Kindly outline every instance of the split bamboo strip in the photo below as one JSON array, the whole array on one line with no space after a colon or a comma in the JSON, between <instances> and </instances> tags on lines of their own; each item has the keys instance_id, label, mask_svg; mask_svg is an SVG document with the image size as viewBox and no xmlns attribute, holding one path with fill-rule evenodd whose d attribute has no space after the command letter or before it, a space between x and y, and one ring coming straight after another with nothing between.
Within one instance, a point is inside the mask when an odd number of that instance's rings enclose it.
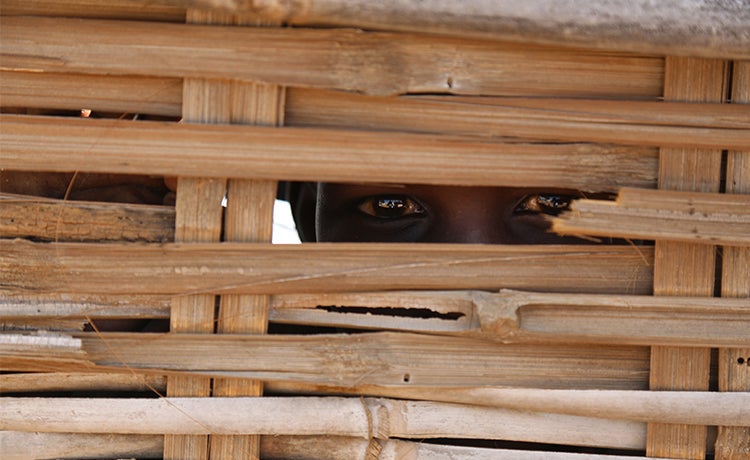
<instances>
[{"instance_id":1,"label":"split bamboo strip","mask_svg":"<svg viewBox=\"0 0 750 460\"><path fill-rule=\"evenodd\" d=\"M721 293L722 297L735 297L750 301L750 248L724 247L722 253L722 272ZM718 354L719 380L719 391L729 391L750 392L750 341L747 341L745 347L740 349L720 349ZM716 459L721 460L739 460L750 455L750 426L741 427L719 426L716 444ZM727 193L750 195L750 149L745 151L729 151L727 155L726 188ZM734 62L732 82L732 102L750 107L750 64L750 62L745 62Z\"/></svg>"},{"instance_id":2,"label":"split bamboo strip","mask_svg":"<svg viewBox=\"0 0 750 460\"><path fill-rule=\"evenodd\" d=\"M406 441L397 439L376 440L376 450L370 450L371 442L360 438L333 436L267 436L261 440L262 459L274 460L350 460L354 458L365 458L368 452L377 453L379 460L499 460L643 460L647 457L519 450L456 446ZM99 458L136 456L140 458L160 458L163 447L163 437L152 435L112 435L20 432L5 431L0 433L0 444L8 447L9 453L5 460L24 460L32 458L78 459L89 456Z\"/></svg>"},{"instance_id":3,"label":"split bamboo strip","mask_svg":"<svg viewBox=\"0 0 750 460\"><path fill-rule=\"evenodd\" d=\"M60 73L45 73L0 71L0 102L3 107L13 107L47 109L65 109L70 110L91 109L97 112L132 113L171 116L181 116L181 105L182 85L180 79L168 78L122 76L75 75Z\"/></svg>"},{"instance_id":4,"label":"split bamboo strip","mask_svg":"<svg viewBox=\"0 0 750 460\"><path fill-rule=\"evenodd\" d=\"M312 89L296 89L289 92L287 118L288 126L310 126L458 134L480 136L499 136L574 142L599 142L646 146L693 146L734 148L730 145L750 145L750 111L743 107L727 105L654 102L644 101L577 99L564 98L514 97L510 98L443 96L409 96L394 98L386 98Z\"/></svg>"},{"instance_id":5,"label":"split bamboo strip","mask_svg":"<svg viewBox=\"0 0 750 460\"><path fill-rule=\"evenodd\" d=\"M538 414L493 408L429 402L418 402L369 398L313 397L214 398L109 399L65 398L0 398L0 430L15 431L139 434L188 433L199 435L255 433L273 435L327 435L382 439L393 437L422 439L429 438L509 439L521 441L636 449L643 448L646 427L642 423L550 414Z\"/></svg>"},{"instance_id":6,"label":"split bamboo strip","mask_svg":"<svg viewBox=\"0 0 750 460\"><path fill-rule=\"evenodd\" d=\"M618 296L574 294L541 294L504 290L499 295L476 291L351 293L311 295L290 294L273 296L271 300L271 321L285 323L426 332L434 334L465 334L508 343L545 340L618 344L699 346L714 347L721 345L740 347L750 342L750 308L745 300L684 297Z\"/></svg>"},{"instance_id":7,"label":"split bamboo strip","mask_svg":"<svg viewBox=\"0 0 750 460\"><path fill-rule=\"evenodd\" d=\"M0 14L9 16L14 15L33 15L42 16L99 18L180 22L184 21L185 11L185 6L175 5L170 5L163 1L121 0L109 0L105 3L95 0L3 0Z\"/></svg>"},{"instance_id":8,"label":"split bamboo strip","mask_svg":"<svg viewBox=\"0 0 750 460\"><path fill-rule=\"evenodd\" d=\"M328 88L382 95L413 93L445 93L475 95L513 95L544 94L557 96L658 97L662 89L663 59L547 47L445 37L335 29L245 28L239 27L54 18L4 17L0 38L0 49L4 53L2 69L18 70L175 77L219 78L247 80L293 86Z\"/></svg>"},{"instance_id":9,"label":"split bamboo strip","mask_svg":"<svg viewBox=\"0 0 750 460\"><path fill-rule=\"evenodd\" d=\"M299 25L341 25L381 29L417 31L464 36L512 39L520 42L563 43L571 45L652 53L714 57L737 58L750 56L750 35L747 31L750 15L744 3L729 4L690 0L667 0L656 3L635 3L625 0L594 3L584 0L572 0L553 2L538 0L527 1L521 9L515 1L479 0L458 2L397 0L373 3L366 0L312 0L292 2L273 1L201 0L162 0L169 4L225 9L236 12L252 12L265 15L274 19Z\"/></svg>"},{"instance_id":10,"label":"split bamboo strip","mask_svg":"<svg viewBox=\"0 0 750 460\"><path fill-rule=\"evenodd\" d=\"M737 246L750 246L750 196L712 193L640 190L626 188L619 191L617 202L597 200L577 200L572 203L570 210L553 220L553 231L563 235L581 235L655 240L656 239L708 244L721 244Z\"/></svg>"},{"instance_id":11,"label":"split bamboo strip","mask_svg":"<svg viewBox=\"0 0 750 460\"><path fill-rule=\"evenodd\" d=\"M166 386L164 377L146 374L128 373L72 373L57 372L53 373L30 373L4 374L0 375L0 388L3 394L20 393L83 391L102 391L111 392L116 391L137 392L164 391Z\"/></svg>"},{"instance_id":12,"label":"split bamboo strip","mask_svg":"<svg viewBox=\"0 0 750 460\"><path fill-rule=\"evenodd\" d=\"M657 240L655 249L654 294L659 295L712 296L714 292L715 268L715 248L711 246ZM665 82L665 100L686 100L704 102L722 102L726 96L727 72L728 63L718 60L668 57L666 61ZM662 149L660 153L659 188L670 190L691 190L701 192L718 192L721 173L721 150L689 149ZM650 386L652 390L707 390L709 385L710 363L710 348L678 348L652 347ZM701 458L705 457L707 432L705 426L648 423L647 454L655 456L672 456L680 458Z\"/></svg>"},{"instance_id":13,"label":"split bamboo strip","mask_svg":"<svg viewBox=\"0 0 750 460\"><path fill-rule=\"evenodd\" d=\"M173 207L116 203L106 203L58 200L47 198L0 193L0 238L30 238L51 241L128 241L165 242L174 240L174 225L175 213Z\"/></svg>"},{"instance_id":14,"label":"split bamboo strip","mask_svg":"<svg viewBox=\"0 0 750 460\"><path fill-rule=\"evenodd\" d=\"M215 377L237 377L314 384L320 386L350 387L366 394L371 386L506 386L569 389L646 389L648 376L648 349L644 347L604 345L599 346L560 344L506 344L470 338L382 332L365 334L271 335L228 335L120 333L78 333L74 335L41 336L14 334L0 335L0 355L4 370L37 369L41 371L70 372L84 370L90 372L146 372L161 375L209 375Z\"/></svg>"},{"instance_id":15,"label":"split bamboo strip","mask_svg":"<svg viewBox=\"0 0 750 460\"><path fill-rule=\"evenodd\" d=\"M373 182L568 188L595 191L613 191L625 186L655 188L658 162L655 149L593 144L507 143L473 138L401 133L384 134L376 132L299 128L282 128L206 125L1 115L0 167L5 169L128 173L201 177L207 174L220 177L338 182Z\"/></svg>"},{"instance_id":16,"label":"split bamboo strip","mask_svg":"<svg viewBox=\"0 0 750 460\"><path fill-rule=\"evenodd\" d=\"M478 289L495 290L507 288L554 292L649 294L652 280L652 249L647 247L578 245L495 246L491 245L374 243L278 245L246 243L198 244L137 244L33 243L21 240L0 240L0 267L3 273L1 290L17 295L28 292L45 293L135 294L183 295L205 293L276 294L280 293L362 291L383 289Z\"/></svg>"}]
</instances>

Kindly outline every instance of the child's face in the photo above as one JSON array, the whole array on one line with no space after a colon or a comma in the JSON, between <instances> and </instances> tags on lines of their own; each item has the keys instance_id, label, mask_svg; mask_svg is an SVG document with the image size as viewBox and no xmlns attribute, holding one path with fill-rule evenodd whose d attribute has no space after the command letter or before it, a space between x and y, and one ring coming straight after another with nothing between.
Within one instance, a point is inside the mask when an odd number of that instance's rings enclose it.
<instances>
[{"instance_id":1,"label":"child's face","mask_svg":"<svg viewBox=\"0 0 750 460\"><path fill-rule=\"evenodd\" d=\"M317 242L349 241L384 242L435 242L521 244L550 244L581 243L585 241L572 237L562 237L548 232L549 224L547 218L567 209L571 200L582 196L578 191L523 188L439 186L419 185L351 185L320 183L317 190L316 223L315 231Z\"/></svg>"}]
</instances>

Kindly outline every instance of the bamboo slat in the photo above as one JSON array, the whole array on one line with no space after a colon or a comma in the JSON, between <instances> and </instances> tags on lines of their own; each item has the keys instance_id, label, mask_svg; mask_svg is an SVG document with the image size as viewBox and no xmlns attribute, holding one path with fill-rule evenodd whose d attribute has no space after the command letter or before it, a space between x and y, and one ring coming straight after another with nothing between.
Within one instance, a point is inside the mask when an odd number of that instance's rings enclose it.
<instances>
[{"instance_id":1,"label":"bamboo slat","mask_svg":"<svg viewBox=\"0 0 750 460\"><path fill-rule=\"evenodd\" d=\"M721 293L722 297L737 297L749 302L750 292L750 248L724 247L722 253L722 272ZM718 355L719 391L731 391L750 392L750 340L743 349L720 349ZM741 427L719 426L716 444L716 459L721 460L739 460L750 455L750 426ZM731 151L727 153L726 193L750 195L750 150L744 151ZM732 102L739 104L750 104L750 62L734 62L732 81Z\"/></svg>"},{"instance_id":2,"label":"bamboo slat","mask_svg":"<svg viewBox=\"0 0 750 460\"><path fill-rule=\"evenodd\" d=\"M558 96L659 97L662 88L663 59L546 47L444 37L334 29L244 28L240 27L53 18L5 17L0 35L4 69L101 74L240 79L293 86L328 88L375 94L434 93L505 95L545 94Z\"/></svg>"},{"instance_id":3,"label":"bamboo slat","mask_svg":"<svg viewBox=\"0 0 750 460\"><path fill-rule=\"evenodd\" d=\"M662 241L657 240L655 249L654 290L655 295L685 295L710 296L714 295L715 265L715 250L714 246ZM720 60L669 57L666 61L665 82L665 99L711 102L722 102L726 95L727 63ZM721 173L721 150L689 149L662 149L660 153L659 188L671 190L692 190L702 192L718 192ZM652 390L707 390L709 385L710 363L710 349L652 347L650 386ZM705 457L707 432L705 426L648 423L647 455L672 456L680 458L701 458Z\"/></svg>"},{"instance_id":4,"label":"bamboo slat","mask_svg":"<svg viewBox=\"0 0 750 460\"><path fill-rule=\"evenodd\" d=\"M570 0L552 3L542 0L531 0L520 10L517 3L509 0L476 0L457 3L434 0L417 2L402 0L374 4L365 0L312 0L301 2L251 2L200 0L169 1L174 4L225 9L236 12L252 12L295 24L332 24L381 29L411 30L474 37L478 36L511 39L521 42L561 43L606 49L626 50L650 53L733 58L747 57L750 41L747 31L750 15L744 4L708 3L698 0L671 0L643 4L622 0L594 3L583 0Z\"/></svg>"},{"instance_id":5,"label":"bamboo slat","mask_svg":"<svg viewBox=\"0 0 750 460\"><path fill-rule=\"evenodd\" d=\"M510 439L533 442L542 440L553 443L638 449L644 445L645 426L641 423L549 414L537 414L503 409L429 402L416 402L370 398L316 397L281 397L237 398L88 399L84 398L3 398L0 407L0 429L10 431L29 431L142 434L180 433L203 434L239 434L243 433L313 435L318 434L383 439L391 437L424 439L430 438Z\"/></svg>"},{"instance_id":6,"label":"bamboo slat","mask_svg":"<svg viewBox=\"0 0 750 460\"><path fill-rule=\"evenodd\" d=\"M505 344L479 339L382 332L350 335L224 335L204 336L200 334L88 333L50 337L17 334L0 336L2 362L5 369L36 369L43 371L151 372L160 375L209 375L215 377L238 377L343 387L367 393L372 386L505 386L547 388L614 389L646 389L648 374L648 353L645 347L602 345L598 346L554 344Z\"/></svg>"},{"instance_id":7,"label":"bamboo slat","mask_svg":"<svg viewBox=\"0 0 750 460\"><path fill-rule=\"evenodd\" d=\"M203 293L235 293L262 294L377 290L387 285L390 289L482 289L493 290L507 288L554 292L650 294L652 249L645 247L613 246L512 246L428 244L337 244L279 245L244 243L200 244L133 244L37 243L1 240L0 265L4 275L0 289L12 293L36 292L41 293L139 294L181 295Z\"/></svg>"},{"instance_id":8,"label":"bamboo slat","mask_svg":"<svg viewBox=\"0 0 750 460\"><path fill-rule=\"evenodd\" d=\"M21 460L51 458L60 459L109 458L139 458L144 459L160 457L163 443L163 436L151 435L84 434L54 433L0 431L0 442L4 460Z\"/></svg>"},{"instance_id":9,"label":"bamboo slat","mask_svg":"<svg viewBox=\"0 0 750 460\"><path fill-rule=\"evenodd\" d=\"M296 128L228 126L37 117L2 115L0 119L3 128L0 134L0 167L7 169L128 173L201 177L207 174L218 177L340 182L358 182L417 183L532 187L536 186L601 191L612 191L624 186L655 188L657 172L656 149L592 144L506 143L461 137L398 133L386 135L375 132Z\"/></svg>"},{"instance_id":10,"label":"bamboo slat","mask_svg":"<svg viewBox=\"0 0 750 460\"><path fill-rule=\"evenodd\" d=\"M498 294L474 291L345 293L341 294L301 295L290 294L273 296L271 300L271 321L284 323L409 331L451 335L462 334L508 342L531 342L540 340L620 344L702 346L715 347L721 343L738 348L750 342L750 308L744 300L684 297L617 296L572 294L539 294L505 290Z\"/></svg>"},{"instance_id":11,"label":"bamboo slat","mask_svg":"<svg viewBox=\"0 0 750 460\"><path fill-rule=\"evenodd\" d=\"M585 235L626 238L672 240L692 243L719 244L738 246L750 246L750 196L709 193L641 190L625 188L619 191L617 202L597 200L576 200L571 206L571 210L554 219L553 230L563 235Z\"/></svg>"},{"instance_id":12,"label":"bamboo slat","mask_svg":"<svg viewBox=\"0 0 750 460\"><path fill-rule=\"evenodd\" d=\"M50 318L75 319L126 318L134 319L149 318L169 318L170 308L170 298L166 296L145 296L133 295L119 296L50 294L50 295L28 293L17 295L4 292L0 299L0 320L21 321L25 319L45 319Z\"/></svg>"},{"instance_id":13,"label":"bamboo slat","mask_svg":"<svg viewBox=\"0 0 750 460\"><path fill-rule=\"evenodd\" d=\"M0 193L0 238L30 238L51 241L128 241L165 242L174 240L174 208L162 206L56 200L47 198Z\"/></svg>"}]
</instances>

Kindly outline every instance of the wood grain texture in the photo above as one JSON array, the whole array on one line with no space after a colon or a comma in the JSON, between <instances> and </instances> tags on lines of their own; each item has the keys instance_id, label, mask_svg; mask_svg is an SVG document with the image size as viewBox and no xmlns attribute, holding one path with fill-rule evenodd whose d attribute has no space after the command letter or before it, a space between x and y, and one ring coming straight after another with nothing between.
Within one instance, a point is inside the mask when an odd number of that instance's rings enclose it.
<instances>
[{"instance_id":1,"label":"wood grain texture","mask_svg":"<svg viewBox=\"0 0 750 460\"><path fill-rule=\"evenodd\" d=\"M39 293L140 294L184 295L202 293L234 293L259 294L377 290L387 286L391 289L496 289L507 288L559 292L647 294L651 292L652 274L652 249L647 247L586 245L580 246L512 246L429 244L329 244L275 245L254 243L190 244L98 244L70 243L48 244L0 240L0 267L5 274L0 289L19 294L32 291Z\"/></svg>"},{"instance_id":2,"label":"wood grain texture","mask_svg":"<svg viewBox=\"0 0 750 460\"><path fill-rule=\"evenodd\" d=\"M685 295L712 296L714 292L715 268L715 246L661 241L657 241L655 249L654 295ZM702 102L723 102L726 96L727 72L727 63L719 60L668 57L666 61L665 80L665 100L686 100ZM662 149L660 153L659 188L671 190L690 190L706 192L718 192L721 173L721 150L689 149ZM652 347L650 386L652 390L682 389L707 390L709 385L710 363L710 349ZM702 459L705 455L707 434L705 426L657 424L649 422L648 433L647 454L655 456Z\"/></svg>"},{"instance_id":3,"label":"wood grain texture","mask_svg":"<svg viewBox=\"0 0 750 460\"><path fill-rule=\"evenodd\" d=\"M208 25L65 19L58 18L5 17L0 35L0 48L4 54L3 69L103 74L235 79L293 86L328 88L382 95L413 93L440 93L478 95L505 95L544 94L557 96L658 97L662 89L663 58L585 51L436 36L369 32L347 29L256 28ZM544 75L544 85L528 75Z\"/></svg>"},{"instance_id":4,"label":"wood grain texture","mask_svg":"<svg viewBox=\"0 0 750 460\"><path fill-rule=\"evenodd\" d=\"M0 238L27 238L50 241L124 241L165 242L174 240L174 227L175 213L173 207L129 204L70 201L0 193Z\"/></svg>"},{"instance_id":5,"label":"wood grain texture","mask_svg":"<svg viewBox=\"0 0 750 460\"><path fill-rule=\"evenodd\" d=\"M204 174L219 177L338 182L420 183L448 185L472 185L568 188L595 191L614 191L623 186L655 188L658 162L656 149L581 143L556 144L546 143L518 143L462 137L404 133L393 133L386 136L378 132L299 128L276 128L226 125L220 126L150 122L137 122L2 115L0 119L4 129L0 133L0 167L8 169L107 172L199 177Z\"/></svg>"},{"instance_id":6,"label":"wood grain texture","mask_svg":"<svg viewBox=\"0 0 750 460\"><path fill-rule=\"evenodd\" d=\"M164 1L112 0L102 3L96 0L72 0L68 1L52 0L7 0L2 3L2 15L44 16L100 18L107 19L140 20L175 22L183 22L185 15L185 7L175 3L171 5Z\"/></svg>"}]
</instances>

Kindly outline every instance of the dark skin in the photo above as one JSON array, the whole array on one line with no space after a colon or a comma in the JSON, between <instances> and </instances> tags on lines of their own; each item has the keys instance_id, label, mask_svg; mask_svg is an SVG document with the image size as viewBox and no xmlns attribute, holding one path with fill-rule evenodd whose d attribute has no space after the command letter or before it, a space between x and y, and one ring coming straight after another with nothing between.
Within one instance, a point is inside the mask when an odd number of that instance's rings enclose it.
<instances>
[{"instance_id":1,"label":"dark skin","mask_svg":"<svg viewBox=\"0 0 750 460\"><path fill-rule=\"evenodd\" d=\"M421 185L353 185L318 183L315 206L315 240L321 242L427 242L513 244L580 244L588 241L572 237L562 237L550 232L549 218L567 209L572 199L584 196L576 190L528 188L439 186Z\"/></svg>"}]
</instances>

